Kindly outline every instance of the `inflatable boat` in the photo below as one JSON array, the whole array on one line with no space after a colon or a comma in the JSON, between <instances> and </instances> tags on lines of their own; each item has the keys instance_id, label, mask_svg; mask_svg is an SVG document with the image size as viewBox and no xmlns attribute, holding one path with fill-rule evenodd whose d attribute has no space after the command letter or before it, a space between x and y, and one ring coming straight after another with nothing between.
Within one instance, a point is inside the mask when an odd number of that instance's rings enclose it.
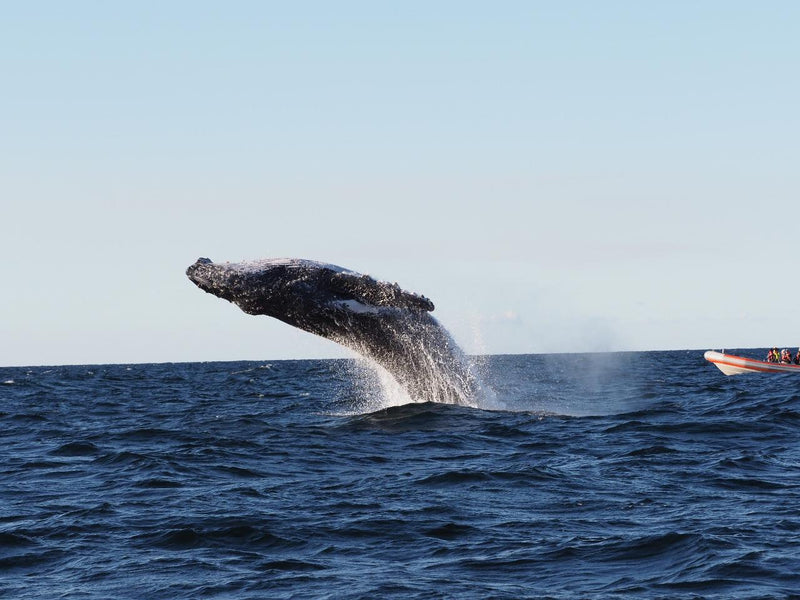
<instances>
[{"instance_id":1,"label":"inflatable boat","mask_svg":"<svg viewBox=\"0 0 800 600\"><path fill-rule=\"evenodd\" d=\"M715 365L726 375L733 375L752 372L795 372L800 373L800 365L769 362L727 354L720 352L710 350L705 352L704 358Z\"/></svg>"}]
</instances>

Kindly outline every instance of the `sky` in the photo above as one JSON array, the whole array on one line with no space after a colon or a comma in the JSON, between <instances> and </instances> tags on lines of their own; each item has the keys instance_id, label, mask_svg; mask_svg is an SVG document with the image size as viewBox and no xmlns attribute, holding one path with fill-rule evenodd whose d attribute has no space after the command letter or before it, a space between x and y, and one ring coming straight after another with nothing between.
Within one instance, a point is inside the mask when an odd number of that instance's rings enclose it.
<instances>
[{"instance_id":1,"label":"sky","mask_svg":"<svg viewBox=\"0 0 800 600\"><path fill-rule=\"evenodd\" d=\"M220 262L271 257L301 257L337 264L426 295L436 303L435 314L467 352L478 354L793 346L800 344L799 284L795 245L800 229L800 77L800 2L469 1L341 2L114 2L4 2L0 24L0 167L2 282L0 289L0 366L348 357L339 346L266 317L254 317L196 288L183 273L200 256Z\"/></svg>"}]
</instances>

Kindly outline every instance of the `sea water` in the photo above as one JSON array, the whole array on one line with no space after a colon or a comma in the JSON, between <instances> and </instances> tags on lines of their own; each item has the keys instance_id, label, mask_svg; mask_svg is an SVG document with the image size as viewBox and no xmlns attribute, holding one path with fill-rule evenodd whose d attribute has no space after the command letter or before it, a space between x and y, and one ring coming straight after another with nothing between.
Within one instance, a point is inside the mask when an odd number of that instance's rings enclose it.
<instances>
[{"instance_id":1,"label":"sea water","mask_svg":"<svg viewBox=\"0 0 800 600\"><path fill-rule=\"evenodd\" d=\"M584 355L525 355L481 357L476 366L492 399L477 407L410 403L357 360L330 360L0 368L0 596L6 598L110 599L117 598L800 598L800 379L794 374L751 374L728 378L702 359L702 351Z\"/></svg>"}]
</instances>

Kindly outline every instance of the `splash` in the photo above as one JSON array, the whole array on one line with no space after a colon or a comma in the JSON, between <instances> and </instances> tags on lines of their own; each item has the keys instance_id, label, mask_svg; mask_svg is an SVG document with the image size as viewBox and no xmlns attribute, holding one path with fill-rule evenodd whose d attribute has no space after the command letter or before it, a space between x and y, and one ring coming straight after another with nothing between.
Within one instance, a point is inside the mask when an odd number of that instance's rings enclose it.
<instances>
[{"instance_id":1,"label":"splash","mask_svg":"<svg viewBox=\"0 0 800 600\"><path fill-rule=\"evenodd\" d=\"M400 382L386 369L376 362L355 354L353 358L341 363L342 374L352 386L347 403L351 408L348 414L366 414L409 404L423 404L431 401L444 404L452 404L449 397L440 400L427 396L423 399L415 399L409 392L407 386ZM469 374L468 382L469 395L463 397L459 405L485 410L507 410L506 406L497 396L494 390L484 382L484 372L487 367L484 357L471 357L464 355L462 372ZM442 389L452 375L448 372L440 372L433 368L428 368L424 374L430 379L430 390Z\"/></svg>"},{"instance_id":2,"label":"splash","mask_svg":"<svg viewBox=\"0 0 800 600\"><path fill-rule=\"evenodd\" d=\"M347 374L353 385L354 396L351 401L355 414L369 413L415 402L404 387L397 382L388 371L376 363L362 357L357 357L347 363Z\"/></svg>"}]
</instances>

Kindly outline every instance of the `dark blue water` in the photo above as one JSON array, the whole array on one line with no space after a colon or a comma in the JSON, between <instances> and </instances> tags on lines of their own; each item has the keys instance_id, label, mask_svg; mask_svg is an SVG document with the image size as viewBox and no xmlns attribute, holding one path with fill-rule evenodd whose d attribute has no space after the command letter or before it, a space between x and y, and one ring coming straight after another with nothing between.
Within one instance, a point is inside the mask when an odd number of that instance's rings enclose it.
<instances>
[{"instance_id":1,"label":"dark blue water","mask_svg":"<svg viewBox=\"0 0 800 600\"><path fill-rule=\"evenodd\" d=\"M800 378L793 374L756 374L727 378L693 351L598 355L502 356L485 358L482 367L498 410L434 404L399 405L352 361L312 361L0 368L0 596L11 598L682 598L800 598Z\"/></svg>"}]
</instances>

